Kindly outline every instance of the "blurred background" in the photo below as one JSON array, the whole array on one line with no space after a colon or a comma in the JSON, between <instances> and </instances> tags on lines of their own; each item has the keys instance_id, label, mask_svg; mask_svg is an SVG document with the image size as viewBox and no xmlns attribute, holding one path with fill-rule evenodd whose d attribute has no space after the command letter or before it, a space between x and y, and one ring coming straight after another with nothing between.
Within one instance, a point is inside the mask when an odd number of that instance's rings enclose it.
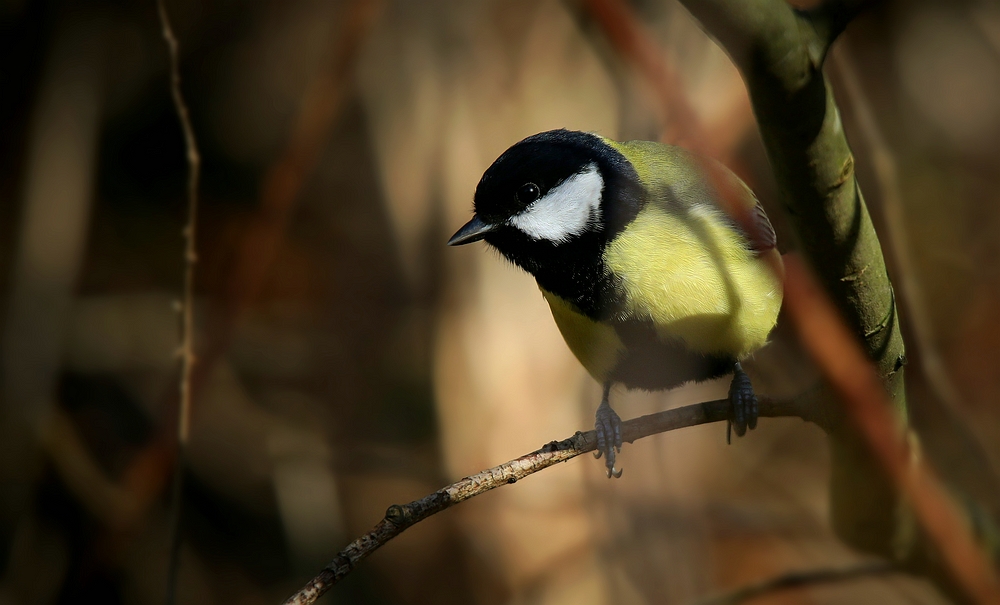
<instances>
[{"instance_id":1,"label":"blurred background","mask_svg":"<svg viewBox=\"0 0 1000 605\"><path fill-rule=\"evenodd\" d=\"M203 160L195 300L197 357L188 462L185 466L177 603L279 603L381 517L387 508L591 426L600 391L567 350L532 279L480 246L446 249L443 242L470 217L473 190L484 169L509 145L534 132L565 126L623 139L670 139L684 114L610 32L606 14L576 0L179 0L167 2L180 44L182 82ZM154 2L0 0L0 604L163 603L166 585L178 393L186 165L182 135L170 97L167 55ZM699 426L625 445L622 481L605 480L603 463L584 456L463 504L413 528L374 555L324 598L326 603L685 604L790 571L838 566L864 560L836 540L828 524L826 438L818 428L793 419L769 420L727 448L724 425ZM994 3L901 1L880 3L851 24L828 65L865 193L883 240L907 326L911 412L934 464L991 512L1000 510L995 469L1000 461L1000 371L1000 6ZM751 184L775 221L783 251L793 248L742 82L726 57L677 1L622 2L701 128L703 145ZM772 594L769 603L942 603L925 581L891 575ZM780 326L771 346L755 358L751 372L760 392L791 395L816 380L789 331ZM616 408L624 418L720 396L728 388L724 380L657 394L615 392Z\"/></svg>"}]
</instances>

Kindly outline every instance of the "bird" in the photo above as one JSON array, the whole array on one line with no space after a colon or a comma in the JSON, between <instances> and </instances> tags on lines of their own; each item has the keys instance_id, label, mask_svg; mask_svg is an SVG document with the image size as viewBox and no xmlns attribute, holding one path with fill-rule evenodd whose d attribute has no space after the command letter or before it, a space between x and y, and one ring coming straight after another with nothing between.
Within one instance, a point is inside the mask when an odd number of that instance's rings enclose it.
<instances>
[{"instance_id":1,"label":"bird","mask_svg":"<svg viewBox=\"0 0 1000 605\"><path fill-rule=\"evenodd\" d=\"M621 420L609 402L612 386L654 391L733 374L728 396L727 443L732 430L740 437L757 426L759 402L741 362L765 345L776 323L782 300L781 259L772 225L752 190L721 164L677 146L645 141L620 142L592 133L561 129L534 134L512 145L486 170L473 193L473 217L450 238L447 245L456 246L483 240L509 261L533 275L568 347L604 391L595 415L596 457L604 456L608 478L622 476L615 459L622 447ZM717 189L727 186L747 219L739 222L726 212Z\"/></svg>"}]
</instances>

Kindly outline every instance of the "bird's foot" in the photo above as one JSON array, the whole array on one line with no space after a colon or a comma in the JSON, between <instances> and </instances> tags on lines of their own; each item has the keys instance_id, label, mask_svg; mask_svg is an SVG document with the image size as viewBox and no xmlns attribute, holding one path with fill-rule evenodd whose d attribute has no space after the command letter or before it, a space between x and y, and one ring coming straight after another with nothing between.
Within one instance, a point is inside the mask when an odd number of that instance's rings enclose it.
<instances>
[{"instance_id":1,"label":"bird's foot","mask_svg":"<svg viewBox=\"0 0 1000 605\"><path fill-rule=\"evenodd\" d=\"M605 398L597 410L596 415L595 428L597 436L598 448L594 457L599 458L604 454L608 477L620 478L622 474L622 469L615 469L616 453L620 453L622 445L621 422L619 415L610 407L605 394Z\"/></svg>"},{"instance_id":2,"label":"bird's foot","mask_svg":"<svg viewBox=\"0 0 1000 605\"><path fill-rule=\"evenodd\" d=\"M758 401L748 375L743 370L739 363L736 363L733 378L728 395L729 405L729 414L727 430L727 443L731 443L731 432L735 431L737 436L742 437L748 429L756 428L759 411Z\"/></svg>"}]
</instances>

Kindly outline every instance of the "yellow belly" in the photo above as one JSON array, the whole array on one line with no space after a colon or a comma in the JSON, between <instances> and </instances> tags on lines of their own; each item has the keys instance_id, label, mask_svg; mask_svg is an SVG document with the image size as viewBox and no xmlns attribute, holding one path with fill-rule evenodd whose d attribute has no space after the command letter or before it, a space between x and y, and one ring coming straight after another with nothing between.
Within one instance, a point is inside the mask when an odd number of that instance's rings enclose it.
<instances>
[{"instance_id":1,"label":"yellow belly","mask_svg":"<svg viewBox=\"0 0 1000 605\"><path fill-rule=\"evenodd\" d=\"M552 293L541 289L543 295L549 305L556 324L569 348L589 373L599 382L605 382L616 366L625 346L612 326L592 320L578 311L572 304Z\"/></svg>"},{"instance_id":2,"label":"yellow belly","mask_svg":"<svg viewBox=\"0 0 1000 605\"><path fill-rule=\"evenodd\" d=\"M626 314L631 318L651 320L661 339L681 339L690 350L707 354L726 354L738 359L763 346L776 322L782 299L781 279L774 275L764 256L758 257L748 249L739 234L721 219L717 210L698 205L682 213L672 212L652 203L606 248L604 258L607 268L620 279L625 299ZM764 253L778 257L776 249Z\"/></svg>"}]
</instances>

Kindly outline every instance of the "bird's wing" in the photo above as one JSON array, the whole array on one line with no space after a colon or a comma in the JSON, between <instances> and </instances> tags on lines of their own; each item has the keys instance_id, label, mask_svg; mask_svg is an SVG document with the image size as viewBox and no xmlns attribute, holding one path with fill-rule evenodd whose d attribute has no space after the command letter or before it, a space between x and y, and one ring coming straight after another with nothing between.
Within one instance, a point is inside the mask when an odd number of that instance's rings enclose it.
<instances>
[{"instance_id":1,"label":"bird's wing","mask_svg":"<svg viewBox=\"0 0 1000 605\"><path fill-rule=\"evenodd\" d=\"M706 158L687 152L684 158L692 167L703 175L703 182L706 188L695 194L698 202L710 202L728 217L730 223L747 241L751 250L759 256L776 247L776 233L762 205L751 189L739 177L723 164L713 159ZM744 216L733 216L732 210L727 208L719 196L719 187L727 187L737 195L729 195L730 199L735 198Z\"/></svg>"},{"instance_id":2,"label":"bird's wing","mask_svg":"<svg viewBox=\"0 0 1000 605\"><path fill-rule=\"evenodd\" d=\"M748 216L751 226L752 233L746 233L747 229L740 225L736 225L739 230L744 233L754 252L759 255L776 247L776 235L773 227L763 207L748 187L740 181L740 183L748 194L754 205Z\"/></svg>"},{"instance_id":3,"label":"bird's wing","mask_svg":"<svg viewBox=\"0 0 1000 605\"><path fill-rule=\"evenodd\" d=\"M751 250L758 256L777 247L777 238L770 220L753 191L724 164L715 160L697 155L686 149L658 143L641 143L646 149L643 155L654 160L644 162L640 174L653 191L659 191L658 202L671 206L675 204L689 208L694 205L707 204L715 207L729 218L729 222L747 241ZM719 187L726 187L736 193L735 197L743 216L733 216L719 198Z\"/></svg>"},{"instance_id":4,"label":"bird's wing","mask_svg":"<svg viewBox=\"0 0 1000 605\"><path fill-rule=\"evenodd\" d=\"M684 148L647 141L632 141L617 143L609 142L626 153L637 172L639 178L653 194L651 202L663 204L668 208L686 207L707 204L728 215L718 196L718 184L712 182L720 177L726 181L724 185L737 192L738 203L743 205L749 225L744 225L734 217L730 219L732 226L744 236L753 252L759 256L776 247L776 236L772 225L759 201L749 187L726 166L715 160L699 156ZM709 170L709 165L716 170Z\"/></svg>"}]
</instances>

